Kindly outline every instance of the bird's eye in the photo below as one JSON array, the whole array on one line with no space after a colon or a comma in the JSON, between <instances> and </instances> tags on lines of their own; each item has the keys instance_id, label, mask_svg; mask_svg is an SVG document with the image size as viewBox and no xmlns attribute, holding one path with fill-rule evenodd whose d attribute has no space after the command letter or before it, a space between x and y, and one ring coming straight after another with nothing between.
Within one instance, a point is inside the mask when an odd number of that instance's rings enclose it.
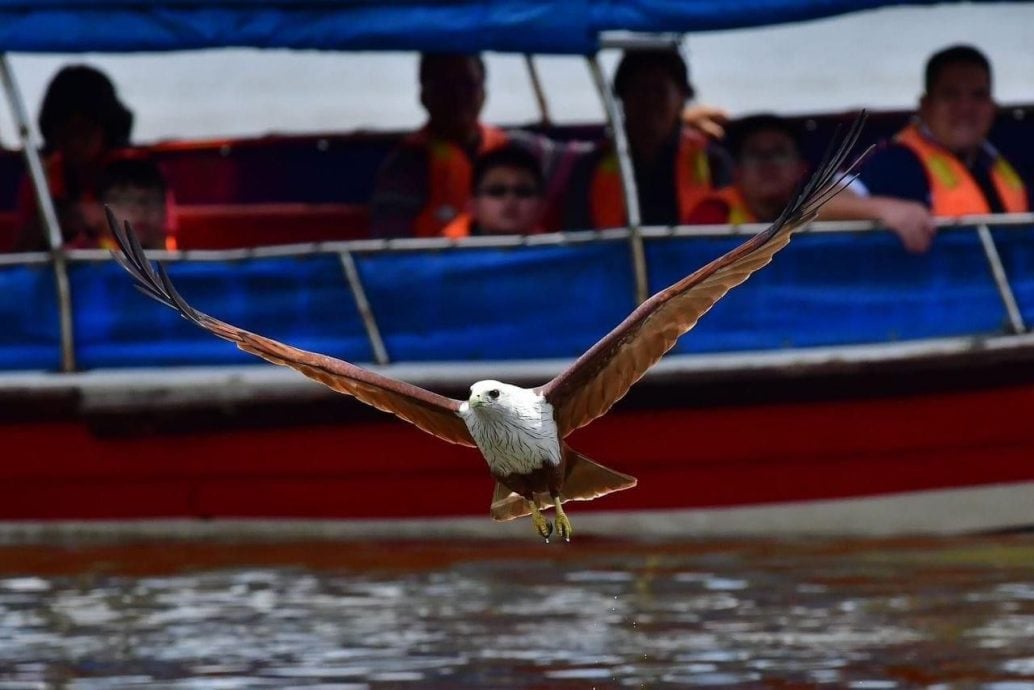
<instances>
[{"instance_id":1,"label":"bird's eye","mask_svg":"<svg viewBox=\"0 0 1034 690\"><path fill-rule=\"evenodd\" d=\"M488 395L492 400L498 399L500 395L500 391L498 389L495 389L488 391Z\"/></svg>"}]
</instances>

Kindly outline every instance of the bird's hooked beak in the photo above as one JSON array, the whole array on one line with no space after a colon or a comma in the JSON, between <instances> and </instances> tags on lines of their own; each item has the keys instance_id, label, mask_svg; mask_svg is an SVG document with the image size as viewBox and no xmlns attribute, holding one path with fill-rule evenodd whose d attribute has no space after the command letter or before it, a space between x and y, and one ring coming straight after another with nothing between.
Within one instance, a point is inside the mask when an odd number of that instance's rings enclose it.
<instances>
[{"instance_id":1,"label":"bird's hooked beak","mask_svg":"<svg viewBox=\"0 0 1034 690\"><path fill-rule=\"evenodd\" d=\"M470 408L478 408L487 406L500 397L500 392L498 389L486 390L488 391L483 390L477 393L472 392L468 401Z\"/></svg>"}]
</instances>

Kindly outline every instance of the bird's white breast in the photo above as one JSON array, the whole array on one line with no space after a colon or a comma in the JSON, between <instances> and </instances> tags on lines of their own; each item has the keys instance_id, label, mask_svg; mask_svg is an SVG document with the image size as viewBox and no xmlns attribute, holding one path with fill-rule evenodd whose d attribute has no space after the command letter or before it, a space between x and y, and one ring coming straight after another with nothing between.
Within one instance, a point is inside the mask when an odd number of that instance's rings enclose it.
<instances>
[{"instance_id":1,"label":"bird's white breast","mask_svg":"<svg viewBox=\"0 0 1034 690\"><path fill-rule=\"evenodd\" d=\"M524 474L540 468L547 463L555 465L561 461L561 451L552 406L540 395L530 390L516 387L508 387L505 404L477 407L464 403L460 413L494 474L506 476L515 473Z\"/></svg>"}]
</instances>

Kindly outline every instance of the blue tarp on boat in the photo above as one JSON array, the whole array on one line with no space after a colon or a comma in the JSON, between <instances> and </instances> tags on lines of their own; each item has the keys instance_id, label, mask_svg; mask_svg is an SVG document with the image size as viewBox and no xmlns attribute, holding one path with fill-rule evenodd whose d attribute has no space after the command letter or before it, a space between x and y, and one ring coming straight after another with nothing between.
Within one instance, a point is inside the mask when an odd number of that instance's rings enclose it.
<instances>
[{"instance_id":1,"label":"blue tarp on boat","mask_svg":"<svg viewBox=\"0 0 1034 690\"><path fill-rule=\"evenodd\" d=\"M770 264L722 299L679 344L675 351L686 353L771 350L1002 333L1007 318L977 236L971 231L945 231L927 255L908 255L890 232L802 234ZM357 254L354 258L392 361L474 361L577 357L633 310L633 278L628 246L623 240L574 245ZM306 257L170 263L169 270L181 293L199 310L232 324L307 349L358 362L371 362L372 350L337 256L325 254ZM77 363L83 368L262 363L180 318L175 312L137 293L125 272L113 262L74 263L71 270ZM8 298L0 302L0 370L59 369L60 341L52 273L46 266L0 268L0 288ZM742 242L743 238L653 238L646 243L652 292L662 288ZM1034 236L1029 228L997 230L993 233L1025 319L1034 323Z\"/></svg>"},{"instance_id":2,"label":"blue tarp on boat","mask_svg":"<svg viewBox=\"0 0 1034 690\"><path fill-rule=\"evenodd\" d=\"M200 310L262 334L282 333L296 347L369 362L374 358L353 298L343 277L340 261L334 254L298 258L255 259L237 262L180 262L169 265L169 273L178 286ZM255 358L226 342L215 339L175 313L138 293L125 271L113 262L75 264L70 271L77 363L81 369L149 365L252 363Z\"/></svg>"},{"instance_id":3,"label":"blue tarp on boat","mask_svg":"<svg viewBox=\"0 0 1034 690\"><path fill-rule=\"evenodd\" d=\"M236 46L240 47L345 50L505 51L531 53L586 54L596 50L600 31L689 32L794 22L893 5L941 4L934 0L655 0L615 0L591 3L584 0L452 0L385 2L370 0L159 0L0 0L0 50L14 52L104 52L163 51Z\"/></svg>"},{"instance_id":4,"label":"blue tarp on boat","mask_svg":"<svg viewBox=\"0 0 1034 690\"><path fill-rule=\"evenodd\" d=\"M60 368L60 328L57 308L57 297L53 268L41 265L5 266L0 269L0 321L4 325L0 330L0 369L9 370L33 369L56 370Z\"/></svg>"}]
</instances>

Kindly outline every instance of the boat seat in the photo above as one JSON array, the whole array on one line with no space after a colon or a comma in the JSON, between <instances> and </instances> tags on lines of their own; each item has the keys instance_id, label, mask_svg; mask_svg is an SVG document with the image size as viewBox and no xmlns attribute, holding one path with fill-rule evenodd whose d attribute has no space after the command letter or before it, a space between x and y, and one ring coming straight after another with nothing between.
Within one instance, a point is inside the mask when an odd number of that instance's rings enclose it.
<instances>
[{"instance_id":1,"label":"boat seat","mask_svg":"<svg viewBox=\"0 0 1034 690\"><path fill-rule=\"evenodd\" d=\"M348 240L368 237L369 211L365 205L353 204L255 203L243 204L176 205L178 224L177 244L180 249L229 249L269 245Z\"/></svg>"}]
</instances>

